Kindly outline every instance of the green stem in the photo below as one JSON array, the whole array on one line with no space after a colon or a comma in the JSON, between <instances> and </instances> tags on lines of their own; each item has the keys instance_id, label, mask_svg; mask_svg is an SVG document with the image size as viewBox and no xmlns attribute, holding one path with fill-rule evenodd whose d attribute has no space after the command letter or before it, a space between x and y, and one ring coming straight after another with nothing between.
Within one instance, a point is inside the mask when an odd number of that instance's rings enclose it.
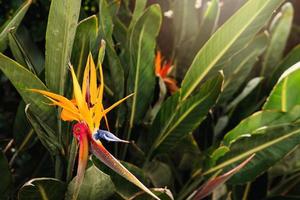
<instances>
[{"instance_id":1,"label":"green stem","mask_svg":"<svg viewBox=\"0 0 300 200\"><path fill-rule=\"evenodd\" d=\"M76 141L77 140L73 138L72 141L70 150L69 155L68 165L67 168L67 173L66 180L68 184L71 180L73 176L73 172L76 158L78 146Z\"/></svg>"},{"instance_id":2,"label":"green stem","mask_svg":"<svg viewBox=\"0 0 300 200\"><path fill-rule=\"evenodd\" d=\"M62 164L63 166L62 160L60 155L56 155L55 160L55 178L56 178L61 180L62 178L63 172L63 168Z\"/></svg>"},{"instance_id":3,"label":"green stem","mask_svg":"<svg viewBox=\"0 0 300 200\"><path fill-rule=\"evenodd\" d=\"M246 185L246 187L243 195L242 200L247 200L251 185L251 182L248 182Z\"/></svg>"},{"instance_id":4,"label":"green stem","mask_svg":"<svg viewBox=\"0 0 300 200\"><path fill-rule=\"evenodd\" d=\"M9 163L10 166L12 166L16 157L18 156L19 152L21 152L29 142L34 133L34 131L35 130L31 129L30 130L23 141L20 146L13 155Z\"/></svg>"}]
</instances>

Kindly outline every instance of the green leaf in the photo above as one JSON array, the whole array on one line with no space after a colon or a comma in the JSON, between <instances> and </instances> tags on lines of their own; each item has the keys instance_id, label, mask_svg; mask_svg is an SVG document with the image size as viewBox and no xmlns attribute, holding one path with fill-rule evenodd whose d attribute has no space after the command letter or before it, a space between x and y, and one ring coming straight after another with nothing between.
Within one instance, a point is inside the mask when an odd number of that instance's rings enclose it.
<instances>
[{"instance_id":1,"label":"green leaf","mask_svg":"<svg viewBox=\"0 0 300 200\"><path fill-rule=\"evenodd\" d=\"M12 183L12 176L10 171L8 162L3 152L1 150L0 153L0 169L1 167L0 174L1 178L0 185L0 197L4 197L4 196L8 195L9 190Z\"/></svg>"},{"instance_id":2,"label":"green leaf","mask_svg":"<svg viewBox=\"0 0 300 200\"><path fill-rule=\"evenodd\" d=\"M34 114L39 117L42 121L53 122L54 115L53 114L54 109L50 106L45 104L45 97L33 92L29 91L29 89L36 89L47 90L46 86L43 83L38 77L22 66L11 59L0 53L0 68L8 79L10 80L19 93L26 104L30 104L31 109Z\"/></svg>"},{"instance_id":3,"label":"green leaf","mask_svg":"<svg viewBox=\"0 0 300 200\"><path fill-rule=\"evenodd\" d=\"M275 178L279 176L283 176L292 174L295 172L297 172L300 166L300 162L299 158L300 154L300 149L298 145L295 149L286 156L279 162L267 171L270 178Z\"/></svg>"},{"instance_id":4,"label":"green leaf","mask_svg":"<svg viewBox=\"0 0 300 200\"><path fill-rule=\"evenodd\" d=\"M77 78L80 80L82 80L83 73L86 63L88 55L92 50L92 48L96 41L98 32L98 21L96 16L94 15L93 15L87 18L86 18L79 22L77 26L76 33L74 41L74 45L72 53L72 63L76 72Z\"/></svg>"},{"instance_id":5,"label":"green leaf","mask_svg":"<svg viewBox=\"0 0 300 200\"><path fill-rule=\"evenodd\" d=\"M151 180L152 184L156 187L164 187L168 186L169 187L173 185L174 179L171 169L168 165L162 162L158 161L153 161L144 166L144 168L145 172Z\"/></svg>"},{"instance_id":6,"label":"green leaf","mask_svg":"<svg viewBox=\"0 0 300 200\"><path fill-rule=\"evenodd\" d=\"M8 40L8 34L11 28L17 28L25 15L32 1L33 0L26 0L21 6L15 13L13 17L4 24L0 29L0 52L3 52L6 48Z\"/></svg>"},{"instance_id":7,"label":"green leaf","mask_svg":"<svg viewBox=\"0 0 300 200\"><path fill-rule=\"evenodd\" d=\"M109 6L106 0L101 0L99 6L99 18L100 28L99 33L102 40L103 38L106 42L106 51L108 63L108 66L106 66L109 70L111 79L113 86L111 87L113 90L114 95L115 93L115 100L118 100L124 96L124 71L119 58L114 48L115 45L112 38L113 28L113 17L111 14Z\"/></svg>"},{"instance_id":8,"label":"green leaf","mask_svg":"<svg viewBox=\"0 0 300 200\"><path fill-rule=\"evenodd\" d=\"M138 0L140 1L135 1L135 5L134 10L133 12L131 21L129 27L131 28L136 22L143 13L145 8L146 8L147 0Z\"/></svg>"},{"instance_id":9,"label":"green leaf","mask_svg":"<svg viewBox=\"0 0 300 200\"><path fill-rule=\"evenodd\" d=\"M68 68L68 63L70 60L73 43L75 36L77 25L81 4L81 0L52 0L51 3L48 19L48 23L46 33L46 42L45 73L45 77L48 88L53 92L63 95L64 94L65 80L66 72Z\"/></svg>"},{"instance_id":10,"label":"green leaf","mask_svg":"<svg viewBox=\"0 0 300 200\"><path fill-rule=\"evenodd\" d=\"M202 19L200 28L199 29L198 37L195 38L200 38L200 41L197 41L197 47L201 47L202 47L205 42L209 39L215 30L216 29L219 18L220 12L220 4L219 0L213 0L209 3L207 3L207 9L206 9ZM197 48L198 51L199 48Z\"/></svg>"},{"instance_id":11,"label":"green leaf","mask_svg":"<svg viewBox=\"0 0 300 200\"><path fill-rule=\"evenodd\" d=\"M149 155L155 150L158 152L163 152L165 153L171 150L173 146L189 133L199 126L201 122L205 119L208 112L211 107L215 104L221 90L223 82L223 76L220 72L216 77L211 79L204 83L197 94L184 101L179 102L179 93L175 94L168 99L166 101L163 105L154 121L151 131L151 137L155 139L154 144L153 142Z\"/></svg>"},{"instance_id":12,"label":"green leaf","mask_svg":"<svg viewBox=\"0 0 300 200\"><path fill-rule=\"evenodd\" d=\"M81 185L78 197L77 199L80 200L103 200L107 199L113 194L115 189L114 185L109 176L101 171L96 167L93 164L91 167L87 169L85 173L83 182ZM66 196L66 200L68 200L72 198L72 196L76 179L76 176L70 183L68 187L68 190Z\"/></svg>"},{"instance_id":13,"label":"green leaf","mask_svg":"<svg viewBox=\"0 0 300 200\"><path fill-rule=\"evenodd\" d=\"M95 157L93 157L93 163L102 171L107 174L109 174L115 186L115 192L124 199L128 199L136 193L140 192L140 189L134 185L130 183L130 182L114 172L109 168L107 167ZM122 165L128 169L135 176L142 182L147 185L149 185L149 179L146 175L144 171L136 166L130 163L121 161Z\"/></svg>"},{"instance_id":14,"label":"green leaf","mask_svg":"<svg viewBox=\"0 0 300 200\"><path fill-rule=\"evenodd\" d=\"M284 71L288 69L291 65L292 66L297 63L300 59L300 45L297 45L297 46L293 48L283 60L277 65L276 66L273 72L273 73L270 77L270 81L269 85L272 86L276 83L278 79Z\"/></svg>"},{"instance_id":15,"label":"green leaf","mask_svg":"<svg viewBox=\"0 0 300 200\"><path fill-rule=\"evenodd\" d=\"M228 146L233 143L237 140L243 137L250 137L252 134L259 133L260 130L264 130L264 128L268 127L283 126L293 122L297 120L300 116L299 111L300 111L300 107L298 106L293 109L292 109L288 112L282 112L275 110L270 110L260 111L255 113L249 117L240 122L237 126L226 134L223 140L223 143Z\"/></svg>"},{"instance_id":16,"label":"green leaf","mask_svg":"<svg viewBox=\"0 0 300 200\"><path fill-rule=\"evenodd\" d=\"M293 20L294 10L293 6L290 2L287 2L281 7L281 11L276 15L271 24L270 29L271 40L263 59L261 75L263 75L269 77L270 74L274 71L274 67L279 63L282 58L291 29Z\"/></svg>"},{"instance_id":17,"label":"green leaf","mask_svg":"<svg viewBox=\"0 0 300 200\"><path fill-rule=\"evenodd\" d=\"M300 105L300 96L296 89L299 85L300 79L300 63L297 63L284 72L284 73L280 78L278 82L274 87L263 107L264 110L272 109L284 111L288 111L297 105Z\"/></svg>"},{"instance_id":18,"label":"green leaf","mask_svg":"<svg viewBox=\"0 0 300 200\"><path fill-rule=\"evenodd\" d=\"M44 200L63 200L66 187L65 183L64 183L57 179L51 178L35 178L25 183L19 191L18 195L18 199L21 200L39 199Z\"/></svg>"},{"instance_id":19,"label":"green leaf","mask_svg":"<svg viewBox=\"0 0 300 200\"><path fill-rule=\"evenodd\" d=\"M270 127L267 127L262 130L258 133L248 132L253 136L239 139L235 143L231 145L230 150L225 156L221 158L216 166L204 172L203 175L206 175L221 169L228 170L232 169L236 166L238 162L248 157L253 154L256 154L249 164L242 169L235 175L231 178L230 183L233 184L243 184L254 180L258 176L272 166L281 159L294 148L299 144L300 140L300 133L299 124L290 125Z\"/></svg>"},{"instance_id":20,"label":"green leaf","mask_svg":"<svg viewBox=\"0 0 300 200\"><path fill-rule=\"evenodd\" d=\"M29 32L24 26L20 26L17 31L15 30L11 30L8 36L9 36L9 45L12 52L17 62L26 67L35 74L40 75L40 74L44 68L44 56L35 43L33 42Z\"/></svg>"},{"instance_id":21,"label":"green leaf","mask_svg":"<svg viewBox=\"0 0 300 200\"><path fill-rule=\"evenodd\" d=\"M263 77L256 77L252 79L247 83L247 84L241 93L231 102L229 104L226 108L226 111L228 111L236 106L244 99L260 84L263 79Z\"/></svg>"},{"instance_id":22,"label":"green leaf","mask_svg":"<svg viewBox=\"0 0 300 200\"><path fill-rule=\"evenodd\" d=\"M190 67L182 83L182 90L181 99L185 99L197 88L199 84L204 78L218 63L222 63L236 53L247 44L266 23L271 16L273 12L284 0L267 0L263 1L259 0L249 0L226 22L218 29L198 53Z\"/></svg>"},{"instance_id":23,"label":"green leaf","mask_svg":"<svg viewBox=\"0 0 300 200\"><path fill-rule=\"evenodd\" d=\"M177 78L182 79L188 67L201 46L200 47L202 38L198 32L202 32L201 27L201 9L195 6L195 1L185 0L175 0L170 3L171 11L173 12L172 16L173 26L167 25L168 28L172 28L174 35L174 46L172 50L175 55L176 59L177 66L181 66L176 68L176 72ZM209 29L209 27L205 27L205 29ZM164 44L168 45L165 41Z\"/></svg>"},{"instance_id":24,"label":"green leaf","mask_svg":"<svg viewBox=\"0 0 300 200\"><path fill-rule=\"evenodd\" d=\"M56 155L57 154L63 149L61 145L58 140L58 138L53 130L44 122L38 117L30 112L29 105L30 104L28 104L25 109L25 111L27 118L32 126L41 142L44 146L44 147L48 149L48 150L52 155Z\"/></svg>"},{"instance_id":25,"label":"green leaf","mask_svg":"<svg viewBox=\"0 0 300 200\"><path fill-rule=\"evenodd\" d=\"M224 74L225 80L224 85L224 89L221 95L220 101L224 103L232 98L234 94L238 91L245 82L252 70L259 57L265 50L267 46L268 42L268 36L265 34L260 34L254 38L247 46L236 55L232 57L229 61L225 63L223 68L224 70Z\"/></svg>"},{"instance_id":26,"label":"green leaf","mask_svg":"<svg viewBox=\"0 0 300 200\"><path fill-rule=\"evenodd\" d=\"M154 65L154 52L156 44L156 38L158 34L160 27L162 18L161 13L160 7L157 5L153 5L148 8L132 27L132 31L129 35L128 40L128 45L127 54L130 59L128 66L130 66L129 70L127 94L135 93L130 104L130 127L132 127L134 122L139 121L144 116L146 111L149 107L151 102L155 84Z\"/></svg>"}]
</instances>

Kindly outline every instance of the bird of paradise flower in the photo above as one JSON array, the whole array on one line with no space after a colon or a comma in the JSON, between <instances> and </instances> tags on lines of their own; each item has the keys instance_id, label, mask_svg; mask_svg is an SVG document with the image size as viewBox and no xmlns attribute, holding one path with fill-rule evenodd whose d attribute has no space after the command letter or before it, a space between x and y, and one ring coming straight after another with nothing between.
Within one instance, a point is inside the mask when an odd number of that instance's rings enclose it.
<instances>
[{"instance_id":1,"label":"bird of paradise flower","mask_svg":"<svg viewBox=\"0 0 300 200\"><path fill-rule=\"evenodd\" d=\"M156 76L162 79L168 89L168 91L172 94L178 91L179 88L178 88L176 80L170 77L169 76L170 72L173 70L172 61L170 60L166 62L163 63L163 58L160 51L157 51L155 58L155 72Z\"/></svg>"},{"instance_id":2,"label":"bird of paradise flower","mask_svg":"<svg viewBox=\"0 0 300 200\"><path fill-rule=\"evenodd\" d=\"M43 95L50 100L52 104L62 108L61 115L61 119L65 121L74 121L78 122L73 127L73 134L78 141L79 145L77 175L74 193L73 194L73 199L77 198L81 184L83 181L85 169L87 165L89 150L104 163L113 170L131 182L156 199L160 199L145 186L130 172L114 157L110 154L102 144L100 139L104 139L109 141L122 142L128 142L118 138L108 131L99 129L101 120L104 119L107 127L108 127L108 122L106 116L107 113L133 95L132 94L118 101L106 109L105 110L103 104L104 82L103 73L101 64L99 64L100 82L99 87L97 83L97 74L95 65L91 54L89 54L83 77L82 88L79 84L72 65L70 65L70 69L73 83L73 91L75 99L70 100L63 96L43 90L31 89L31 91L39 93Z\"/></svg>"}]
</instances>

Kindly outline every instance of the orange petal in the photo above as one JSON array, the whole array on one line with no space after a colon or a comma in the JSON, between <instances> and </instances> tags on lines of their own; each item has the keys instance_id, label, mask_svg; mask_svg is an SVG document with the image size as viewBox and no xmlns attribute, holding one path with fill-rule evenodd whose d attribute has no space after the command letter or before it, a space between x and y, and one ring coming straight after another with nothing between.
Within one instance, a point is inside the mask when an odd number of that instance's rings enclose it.
<instances>
[{"instance_id":1,"label":"orange petal","mask_svg":"<svg viewBox=\"0 0 300 200\"><path fill-rule=\"evenodd\" d=\"M100 122L103 116L104 116L113 109L124 101L130 97L134 95L135 94L131 94L126 97L116 102L111 106L103 111L100 108L95 114L94 122L96 123L96 126L94 126L98 128L100 124Z\"/></svg>"},{"instance_id":2,"label":"orange petal","mask_svg":"<svg viewBox=\"0 0 300 200\"><path fill-rule=\"evenodd\" d=\"M164 66L162 68L160 72L160 76L163 78L166 78L169 73L171 72L172 68L172 63L170 60L168 63L164 64Z\"/></svg>"},{"instance_id":3,"label":"orange petal","mask_svg":"<svg viewBox=\"0 0 300 200\"><path fill-rule=\"evenodd\" d=\"M172 94L178 91L179 88L178 87L175 79L169 78L165 78L163 79L168 89L168 92L169 90L171 94Z\"/></svg>"},{"instance_id":4,"label":"orange petal","mask_svg":"<svg viewBox=\"0 0 300 200\"><path fill-rule=\"evenodd\" d=\"M90 112L86 103L85 99L82 94L81 89L80 87L73 68L70 64L71 75L72 73L73 86L74 94L76 101L76 103L82 116L84 120L89 126L92 131L93 127L94 129L92 121L92 116L91 118Z\"/></svg>"},{"instance_id":5,"label":"orange petal","mask_svg":"<svg viewBox=\"0 0 300 200\"><path fill-rule=\"evenodd\" d=\"M89 63L89 61L87 61L86 66L84 72L82 84L82 93L85 98L86 96L87 88L89 84L89 78L90 80L89 75L89 66L90 68Z\"/></svg>"},{"instance_id":6,"label":"orange petal","mask_svg":"<svg viewBox=\"0 0 300 200\"><path fill-rule=\"evenodd\" d=\"M94 139L90 139L91 150L95 156L99 159L106 165L117 173L122 176L126 179L131 182L150 195L154 198L159 200L159 198L154 194L145 186L129 171L115 158L109 153L101 143L102 142L95 141Z\"/></svg>"},{"instance_id":7,"label":"orange petal","mask_svg":"<svg viewBox=\"0 0 300 200\"><path fill-rule=\"evenodd\" d=\"M46 96L46 98L50 100L53 103L50 105L56 105L66 110L74 115L79 119L82 120L82 117L79 112L77 108L75 107L76 108L69 107L62 103L51 98Z\"/></svg>"},{"instance_id":8,"label":"orange petal","mask_svg":"<svg viewBox=\"0 0 300 200\"><path fill-rule=\"evenodd\" d=\"M75 120L76 121L80 121L80 117L79 119L78 116L71 112L65 109L64 108L61 112L61 119L65 121L71 121Z\"/></svg>"},{"instance_id":9,"label":"orange petal","mask_svg":"<svg viewBox=\"0 0 300 200\"><path fill-rule=\"evenodd\" d=\"M63 96L57 94L42 90L34 89L30 89L30 91L39 93L47 97L51 97L50 98L55 100L56 101L60 102L64 107L67 107L71 109L72 110L76 110L76 108L74 104L68 99Z\"/></svg>"},{"instance_id":10,"label":"orange petal","mask_svg":"<svg viewBox=\"0 0 300 200\"><path fill-rule=\"evenodd\" d=\"M98 100L101 105L102 103L103 99L104 87L104 83L105 85L104 81L103 74L102 64L100 63L99 62L99 67L100 79L100 83L98 96Z\"/></svg>"},{"instance_id":11,"label":"orange petal","mask_svg":"<svg viewBox=\"0 0 300 200\"><path fill-rule=\"evenodd\" d=\"M161 60L162 60L161 56L161 52L159 51L157 51L155 59L155 72L156 76L160 76L161 66Z\"/></svg>"},{"instance_id":12,"label":"orange petal","mask_svg":"<svg viewBox=\"0 0 300 200\"><path fill-rule=\"evenodd\" d=\"M90 53L89 52L88 63L89 61L90 75L90 89L91 103L94 104L96 103L97 95L97 82L96 69L95 64L93 60L92 54Z\"/></svg>"}]
</instances>

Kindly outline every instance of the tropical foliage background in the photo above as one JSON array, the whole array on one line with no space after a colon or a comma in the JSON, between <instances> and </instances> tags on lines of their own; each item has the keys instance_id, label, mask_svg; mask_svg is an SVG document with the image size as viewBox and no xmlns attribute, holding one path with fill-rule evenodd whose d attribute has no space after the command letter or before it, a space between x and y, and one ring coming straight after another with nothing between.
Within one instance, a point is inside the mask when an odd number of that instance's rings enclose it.
<instances>
[{"instance_id":1,"label":"tropical foliage background","mask_svg":"<svg viewBox=\"0 0 300 200\"><path fill-rule=\"evenodd\" d=\"M104 77L104 108L129 95L134 95L107 115L110 131L121 139L130 140L129 144L101 141L111 154L116 158L160 199L260 199L300 199L300 148L300 88L300 4L298 0L137 0L0 0L0 136L0 199L72 199L76 177L78 143L72 132L73 123L61 121L60 116L61 109L48 105L47 99L28 90L33 88L47 90L73 99L73 86L68 63L72 64L81 84L89 52L98 66L102 64ZM77 199L153 199L148 194L123 178L124 174L114 172L112 165L103 164L96 156L90 155L83 182ZM100 129L107 128L102 121Z\"/></svg>"}]
</instances>

